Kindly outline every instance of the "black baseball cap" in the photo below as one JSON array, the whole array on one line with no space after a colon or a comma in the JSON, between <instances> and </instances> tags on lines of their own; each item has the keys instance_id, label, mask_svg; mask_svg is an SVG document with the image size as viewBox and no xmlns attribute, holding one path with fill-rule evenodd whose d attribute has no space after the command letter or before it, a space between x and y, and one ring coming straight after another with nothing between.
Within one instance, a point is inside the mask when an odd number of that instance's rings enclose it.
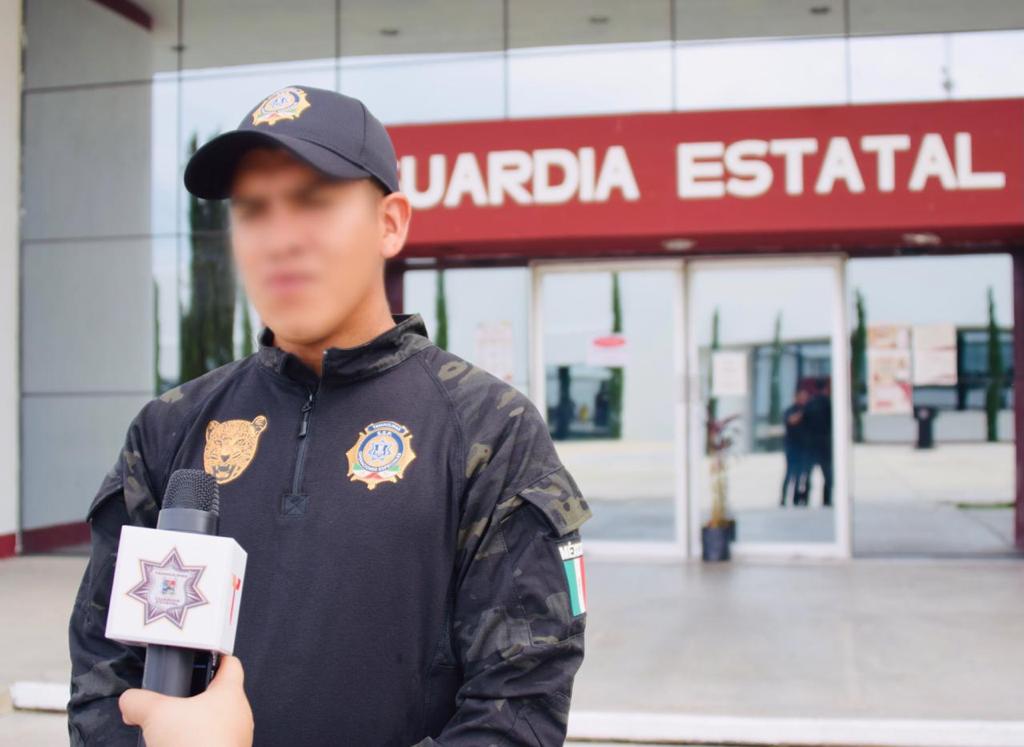
<instances>
[{"instance_id":1,"label":"black baseball cap","mask_svg":"<svg viewBox=\"0 0 1024 747\"><path fill-rule=\"evenodd\" d=\"M306 86L287 86L269 95L246 115L235 130L221 134L200 147L190 159L184 173L184 183L190 193L204 199L223 199L229 196L235 170L242 156L251 148L270 145L282 146L303 161L330 177L340 179L375 178L387 194L399 190L397 160L393 145L385 128L358 99L334 91Z\"/></svg>"}]
</instances>

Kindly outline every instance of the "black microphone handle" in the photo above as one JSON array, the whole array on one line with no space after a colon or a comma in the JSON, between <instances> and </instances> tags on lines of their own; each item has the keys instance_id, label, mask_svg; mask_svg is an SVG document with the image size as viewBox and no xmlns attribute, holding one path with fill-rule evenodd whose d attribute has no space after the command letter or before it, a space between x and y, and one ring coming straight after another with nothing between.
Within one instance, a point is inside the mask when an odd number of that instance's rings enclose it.
<instances>
[{"instance_id":1,"label":"black microphone handle","mask_svg":"<svg viewBox=\"0 0 1024 747\"><path fill-rule=\"evenodd\" d=\"M171 646L149 644L146 651L145 666L142 684L142 689L179 697L188 697L190 693L195 654L194 650Z\"/></svg>"},{"instance_id":2,"label":"black microphone handle","mask_svg":"<svg viewBox=\"0 0 1024 747\"><path fill-rule=\"evenodd\" d=\"M172 646L149 644L147 648L142 683L142 688L167 695L185 697L190 695L192 676L196 650ZM210 535L217 534L218 515L195 508L163 508L158 515L157 529L180 531ZM140 734L138 747L145 747L145 742Z\"/></svg>"}]
</instances>

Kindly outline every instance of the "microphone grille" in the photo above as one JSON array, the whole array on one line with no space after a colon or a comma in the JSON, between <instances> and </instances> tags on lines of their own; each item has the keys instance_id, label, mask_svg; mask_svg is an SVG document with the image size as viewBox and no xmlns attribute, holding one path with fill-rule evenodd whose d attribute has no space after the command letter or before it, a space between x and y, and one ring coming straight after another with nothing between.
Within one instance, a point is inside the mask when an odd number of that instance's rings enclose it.
<instances>
[{"instance_id":1,"label":"microphone grille","mask_svg":"<svg viewBox=\"0 0 1024 747\"><path fill-rule=\"evenodd\" d=\"M205 471L196 469L180 469L173 472L170 476L166 490L162 508L186 508L207 511L215 515L219 515L219 490L216 480Z\"/></svg>"}]
</instances>

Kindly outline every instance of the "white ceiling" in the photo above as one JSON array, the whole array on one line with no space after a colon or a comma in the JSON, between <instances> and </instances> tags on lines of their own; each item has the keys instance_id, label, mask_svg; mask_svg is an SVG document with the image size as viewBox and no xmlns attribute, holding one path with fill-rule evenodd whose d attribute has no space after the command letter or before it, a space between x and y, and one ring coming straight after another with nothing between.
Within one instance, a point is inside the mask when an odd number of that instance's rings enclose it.
<instances>
[{"instance_id":1,"label":"white ceiling","mask_svg":"<svg viewBox=\"0 0 1024 747\"><path fill-rule=\"evenodd\" d=\"M506 45L502 0L341 0L340 29L335 31L335 0L184 0L184 67L193 69L252 63L332 58L339 45L343 55L378 55L429 52L501 51ZM843 0L558 0L508 0L507 45L512 48L559 45L667 40L675 17L675 39L682 40L764 37L840 35L846 26ZM849 0L849 31L856 35L1024 28L1024 0ZM177 38L177 0L135 0L153 14L158 69L173 69L173 47Z\"/></svg>"}]
</instances>

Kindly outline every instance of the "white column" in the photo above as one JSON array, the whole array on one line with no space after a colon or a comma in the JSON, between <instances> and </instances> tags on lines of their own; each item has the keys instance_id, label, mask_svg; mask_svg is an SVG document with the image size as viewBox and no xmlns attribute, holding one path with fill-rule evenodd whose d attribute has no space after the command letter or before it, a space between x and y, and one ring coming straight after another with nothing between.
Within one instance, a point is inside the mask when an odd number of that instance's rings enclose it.
<instances>
[{"instance_id":1,"label":"white column","mask_svg":"<svg viewBox=\"0 0 1024 747\"><path fill-rule=\"evenodd\" d=\"M19 361L19 250L20 160L22 3L18 0L0 0L0 111L3 115L0 119L0 556L10 551L11 538L19 531L19 418L20 406Z\"/></svg>"}]
</instances>

